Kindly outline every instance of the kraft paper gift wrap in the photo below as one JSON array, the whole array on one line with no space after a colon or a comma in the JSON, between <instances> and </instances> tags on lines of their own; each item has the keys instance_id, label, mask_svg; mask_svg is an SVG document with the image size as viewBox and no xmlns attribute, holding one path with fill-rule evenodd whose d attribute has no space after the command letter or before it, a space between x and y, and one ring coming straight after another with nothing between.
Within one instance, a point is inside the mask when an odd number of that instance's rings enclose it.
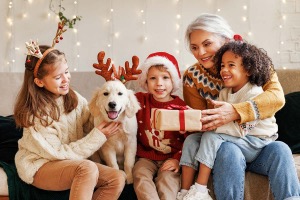
<instances>
[{"instance_id":1,"label":"kraft paper gift wrap","mask_svg":"<svg viewBox=\"0 0 300 200\"><path fill-rule=\"evenodd\" d=\"M178 110L158 109L151 109L151 128L153 128L157 130L174 131L200 131L202 128L202 124L200 120L201 118L201 110Z\"/></svg>"}]
</instances>

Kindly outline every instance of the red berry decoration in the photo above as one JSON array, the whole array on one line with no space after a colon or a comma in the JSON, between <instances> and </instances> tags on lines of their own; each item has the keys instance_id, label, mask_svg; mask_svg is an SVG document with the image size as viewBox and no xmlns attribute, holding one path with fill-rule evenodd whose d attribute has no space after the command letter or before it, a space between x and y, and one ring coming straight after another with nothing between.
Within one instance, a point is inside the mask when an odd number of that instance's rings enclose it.
<instances>
[{"instance_id":1,"label":"red berry decoration","mask_svg":"<svg viewBox=\"0 0 300 200\"><path fill-rule=\"evenodd\" d=\"M63 38L64 37L60 36L60 40L63 40Z\"/></svg>"},{"instance_id":2,"label":"red berry decoration","mask_svg":"<svg viewBox=\"0 0 300 200\"><path fill-rule=\"evenodd\" d=\"M27 61L26 59L26 63L30 63L31 61L29 58Z\"/></svg>"},{"instance_id":3,"label":"red berry decoration","mask_svg":"<svg viewBox=\"0 0 300 200\"><path fill-rule=\"evenodd\" d=\"M59 43L59 40L54 41L57 43Z\"/></svg>"}]
</instances>

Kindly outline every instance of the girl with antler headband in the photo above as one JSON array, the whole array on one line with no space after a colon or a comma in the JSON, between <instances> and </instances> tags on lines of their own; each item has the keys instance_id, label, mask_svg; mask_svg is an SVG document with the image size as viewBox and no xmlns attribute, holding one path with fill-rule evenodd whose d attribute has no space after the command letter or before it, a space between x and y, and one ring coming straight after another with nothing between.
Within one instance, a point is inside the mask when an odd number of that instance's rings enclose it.
<instances>
[{"instance_id":1,"label":"girl with antler headband","mask_svg":"<svg viewBox=\"0 0 300 200\"><path fill-rule=\"evenodd\" d=\"M119 127L119 123L106 123L104 122L97 127L93 127L93 122L88 107L88 103L85 98L70 88L70 79L71 77L64 53L48 46L39 46L36 42L32 41L26 44L29 54L26 59L24 81L15 105L14 112L16 123L19 127L23 127L23 137L18 141L19 149L15 157L15 161L18 173L20 177L23 181L36 187L45 190L60 191L70 189L70 199L79 199L83 200L92 199L107 199L111 200L118 199L125 184L125 175L120 171L86 159L101 147L108 138L116 133Z\"/></svg>"}]
</instances>

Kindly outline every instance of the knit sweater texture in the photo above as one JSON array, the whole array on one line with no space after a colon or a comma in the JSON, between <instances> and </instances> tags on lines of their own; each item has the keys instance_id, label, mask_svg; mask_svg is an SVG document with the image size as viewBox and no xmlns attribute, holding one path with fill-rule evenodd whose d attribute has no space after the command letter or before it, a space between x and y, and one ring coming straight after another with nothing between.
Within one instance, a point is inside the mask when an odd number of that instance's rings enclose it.
<instances>
[{"instance_id":1,"label":"knit sweater texture","mask_svg":"<svg viewBox=\"0 0 300 200\"><path fill-rule=\"evenodd\" d=\"M173 109L180 106L186 108L186 103L177 96L172 96L173 100L166 102L159 102L154 99L152 94L139 92L136 95L142 109L140 109L136 115L138 123L137 146L137 156L139 157L146 158L151 160L160 161L166 160L172 158L179 160L181 156L182 152L181 152L184 140L184 134L179 133L179 131L164 131L152 129L150 125L151 110L152 108L169 109ZM174 121L174 123L180 123L175 121Z\"/></svg>"},{"instance_id":2,"label":"knit sweater texture","mask_svg":"<svg viewBox=\"0 0 300 200\"><path fill-rule=\"evenodd\" d=\"M214 67L207 69L205 69L201 64L197 63L192 66L188 68L185 72L183 76L183 96L185 101L187 105L195 109L204 109L213 108L213 107L208 100L209 99L217 100L220 91L223 87L223 82L221 78ZM284 93L282 87L279 82L276 72L274 72L271 77L271 80L266 83L263 87L264 92L252 99L256 106L258 111L255 111L251 103L248 101L237 103L232 104L236 111L240 115L241 119L236 122L243 123L253 121L257 119L265 119L274 116L276 112L282 108L285 102Z\"/></svg>"},{"instance_id":3,"label":"knit sweater texture","mask_svg":"<svg viewBox=\"0 0 300 200\"><path fill-rule=\"evenodd\" d=\"M250 135L269 140L273 140L277 139L278 135L277 136L278 127L276 123L275 116L261 120L256 120L249 122L239 124L233 121L223 125L217 128L216 131L218 133L225 133L225 134L237 137L243 137L247 135ZM263 92L263 88L256 85L253 85L249 82L243 86L238 92L232 93L232 88L225 88L220 91L219 99L217 100L224 101L230 103L236 103L248 101L252 105L254 110L257 110L256 105L252 103L252 99Z\"/></svg>"},{"instance_id":4,"label":"knit sweater texture","mask_svg":"<svg viewBox=\"0 0 300 200\"><path fill-rule=\"evenodd\" d=\"M92 155L95 151L99 149L106 140L105 135L97 128L93 128L93 121L88 108L88 104L85 98L80 95L81 94L76 93L78 98L78 105L74 110L67 114L64 112L63 101L63 97L59 97L57 100L61 115L58 121L54 121L51 125L44 127L39 120L35 120L35 126L23 129L23 136L18 142L19 149L15 157L15 161L18 173L21 179L25 182L29 184L33 183L35 173L38 171L41 166L50 161L63 160L69 159L72 160L80 160L85 159Z\"/></svg>"}]
</instances>

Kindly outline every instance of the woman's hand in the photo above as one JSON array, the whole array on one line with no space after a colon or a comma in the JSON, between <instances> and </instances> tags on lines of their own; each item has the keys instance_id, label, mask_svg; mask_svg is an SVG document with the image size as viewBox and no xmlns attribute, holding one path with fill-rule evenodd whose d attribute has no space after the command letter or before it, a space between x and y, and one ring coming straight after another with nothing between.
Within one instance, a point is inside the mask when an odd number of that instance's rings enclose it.
<instances>
[{"instance_id":1,"label":"woman's hand","mask_svg":"<svg viewBox=\"0 0 300 200\"><path fill-rule=\"evenodd\" d=\"M179 163L179 161L175 159L169 159L165 161L162 165L160 169L160 171L174 171L176 173L178 172L180 168Z\"/></svg>"},{"instance_id":2,"label":"woman's hand","mask_svg":"<svg viewBox=\"0 0 300 200\"><path fill-rule=\"evenodd\" d=\"M202 116L201 120L202 124L202 131L208 131L213 130L219 127L232 121L240 119L240 115L239 115L231 104L226 102L221 101L217 101L211 100L211 102L214 106L215 107L214 109L210 109L202 110Z\"/></svg>"},{"instance_id":3,"label":"woman's hand","mask_svg":"<svg viewBox=\"0 0 300 200\"><path fill-rule=\"evenodd\" d=\"M108 138L112 136L118 132L118 128L119 129L121 124L120 123L112 122L103 122L97 127L106 137L107 138Z\"/></svg>"}]
</instances>

